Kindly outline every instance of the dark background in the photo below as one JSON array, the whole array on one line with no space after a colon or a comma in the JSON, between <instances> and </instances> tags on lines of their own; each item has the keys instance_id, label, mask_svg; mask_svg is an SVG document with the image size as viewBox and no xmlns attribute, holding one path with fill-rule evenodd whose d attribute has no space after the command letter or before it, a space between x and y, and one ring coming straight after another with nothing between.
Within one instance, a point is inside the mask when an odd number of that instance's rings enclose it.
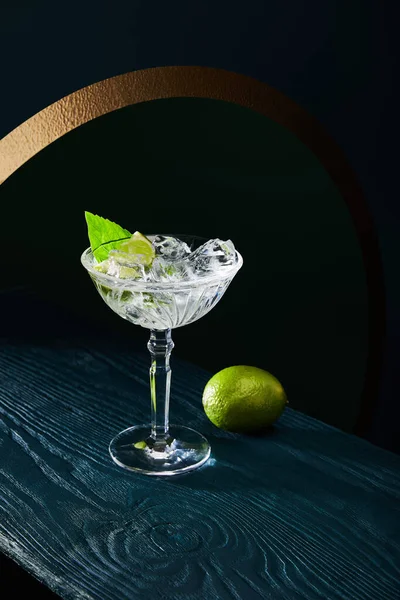
<instances>
[{"instance_id":1,"label":"dark background","mask_svg":"<svg viewBox=\"0 0 400 600\"><path fill-rule=\"evenodd\" d=\"M379 402L369 439L385 447L394 449L397 428L399 378L396 366L400 341L400 295L397 272L399 211L397 200L395 154L388 150L395 141L397 124L394 89L394 38L391 33L395 22L394 3L355 0L350 3L343 0L266 2L253 0L247 3L177 2L169 6L138 1L70 3L64 8L43 0L34 4L21 1L2 3L0 23L1 79L0 135L7 133L27 118L59 98L93 82L131 70L164 65L196 65L218 67L253 76L282 91L320 120L346 154L361 183L378 232L385 272L388 328L384 371ZM40 202L40 197L19 199L22 205Z\"/></svg>"},{"instance_id":2,"label":"dark background","mask_svg":"<svg viewBox=\"0 0 400 600\"><path fill-rule=\"evenodd\" d=\"M394 51L395 2L375 2L367 0L307 0L228 2L194 2L154 3L141 0L58 4L45 0L34 2L2 2L0 10L0 110L0 137L49 104L86 85L127 71L165 65L196 65L218 67L252 76L280 90L320 120L346 154L361 183L378 232L384 267L387 299L387 336L383 378L373 424L367 438L381 446L397 451L399 382L398 361L400 345L400 290L398 280L399 218L396 152L391 150L397 147L397 98L394 93L394 65L398 54ZM20 239L19 226L27 228L21 212L40 210L43 200L38 189L18 200L21 211L15 221L15 206L5 211L5 195L22 183L17 174L0 189L4 232L15 228L15 239ZM225 310L236 314L236 301L246 275L245 271L224 300ZM59 183L42 195L48 199L53 197L57 214L68 214L68 202L59 203L60 187ZM102 316L106 327L120 327L119 320L104 309ZM56 330L63 321L60 304L55 303L53 326ZM13 265L8 246L5 250L2 238L3 264ZM100 298L93 298L94 320L102 310ZM7 267L9 285L18 284L20 278ZM261 345L255 326L246 341ZM194 339L189 359L196 363ZM23 175L35 177L28 163ZM21 305L14 304L15 315L21 317ZM27 279L34 280L31 267L26 268ZM3 331L10 322L3 311ZM178 349L183 333L177 332L175 337ZM100 212L96 201L88 209ZM45 168L45 156L36 159ZM280 375L278 366L272 365L270 369ZM35 281L44 281L42 273ZM22 261L18 253L17 266Z\"/></svg>"}]
</instances>

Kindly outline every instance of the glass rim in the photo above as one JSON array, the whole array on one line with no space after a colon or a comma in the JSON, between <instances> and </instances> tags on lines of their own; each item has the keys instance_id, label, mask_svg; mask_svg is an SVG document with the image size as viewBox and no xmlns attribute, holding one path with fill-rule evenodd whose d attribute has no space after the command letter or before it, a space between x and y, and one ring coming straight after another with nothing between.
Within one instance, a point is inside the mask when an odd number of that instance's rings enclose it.
<instances>
[{"instance_id":1,"label":"glass rim","mask_svg":"<svg viewBox=\"0 0 400 600\"><path fill-rule=\"evenodd\" d=\"M172 282L148 282L129 279L122 279L103 273L94 269L90 258L93 254L90 246L81 253L81 263L88 272L94 275L97 281L103 282L111 286L125 289L147 291L151 290L164 291L174 291L182 289L190 289L221 282L228 279L232 279L243 265L243 259L240 253L235 249L236 255L238 260L235 264L225 269L223 275L213 275L202 277L192 281ZM187 237L201 239L206 239L193 235L181 235L181 237ZM178 234L174 234L178 237Z\"/></svg>"}]
</instances>

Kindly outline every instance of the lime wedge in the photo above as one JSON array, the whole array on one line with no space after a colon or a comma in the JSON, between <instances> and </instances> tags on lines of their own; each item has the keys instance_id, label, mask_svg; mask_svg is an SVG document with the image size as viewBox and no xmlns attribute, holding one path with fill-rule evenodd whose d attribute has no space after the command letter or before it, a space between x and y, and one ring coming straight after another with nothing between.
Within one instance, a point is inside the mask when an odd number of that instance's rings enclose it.
<instances>
[{"instance_id":1,"label":"lime wedge","mask_svg":"<svg viewBox=\"0 0 400 600\"><path fill-rule=\"evenodd\" d=\"M140 232L135 232L130 239L120 244L118 248L118 252L123 252L134 256L134 263L139 264L150 267L155 257L155 251L150 240Z\"/></svg>"},{"instance_id":2,"label":"lime wedge","mask_svg":"<svg viewBox=\"0 0 400 600\"><path fill-rule=\"evenodd\" d=\"M105 260L97 264L93 265L93 268L99 272L107 274L109 266L109 261L107 260Z\"/></svg>"},{"instance_id":3,"label":"lime wedge","mask_svg":"<svg viewBox=\"0 0 400 600\"><path fill-rule=\"evenodd\" d=\"M135 279L140 278L141 274L139 270L132 267L121 266L119 270L119 278L122 279Z\"/></svg>"},{"instance_id":4,"label":"lime wedge","mask_svg":"<svg viewBox=\"0 0 400 600\"><path fill-rule=\"evenodd\" d=\"M141 441L134 443L134 447L138 449L143 449L147 448L147 445L145 441Z\"/></svg>"}]
</instances>

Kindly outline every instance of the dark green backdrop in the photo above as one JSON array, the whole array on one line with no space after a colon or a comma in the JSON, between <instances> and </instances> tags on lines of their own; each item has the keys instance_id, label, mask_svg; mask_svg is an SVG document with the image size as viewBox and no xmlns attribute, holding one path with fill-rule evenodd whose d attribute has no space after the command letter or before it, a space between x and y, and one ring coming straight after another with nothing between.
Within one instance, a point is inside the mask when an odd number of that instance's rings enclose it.
<instances>
[{"instance_id":1,"label":"dark green backdrop","mask_svg":"<svg viewBox=\"0 0 400 600\"><path fill-rule=\"evenodd\" d=\"M137 340L145 348L147 332L122 321L103 304L79 262L80 252L88 245L83 212L88 209L116 221L132 231L155 232L187 232L209 237L231 238L244 256L244 265L221 303L200 322L174 332L175 353L214 371L233 364L253 364L271 371L284 383L292 406L347 430L352 430L359 412L367 354L367 296L360 248L346 205L316 157L286 129L247 109L217 101L183 98L146 103L115 112L79 128L45 149L3 184L1 191L7 250L5 286L30 281L37 293L98 326L104 336L115 331L124 342ZM33 313L31 318L41 323L44 330L54 328L44 313Z\"/></svg>"}]
</instances>

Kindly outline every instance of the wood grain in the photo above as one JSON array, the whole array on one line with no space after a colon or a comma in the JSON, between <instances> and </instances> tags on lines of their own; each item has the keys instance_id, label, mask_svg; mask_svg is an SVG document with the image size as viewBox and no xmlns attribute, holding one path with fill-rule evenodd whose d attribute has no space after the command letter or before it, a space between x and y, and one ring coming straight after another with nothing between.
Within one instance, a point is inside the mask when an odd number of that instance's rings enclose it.
<instances>
[{"instance_id":1,"label":"wood grain","mask_svg":"<svg viewBox=\"0 0 400 600\"><path fill-rule=\"evenodd\" d=\"M148 356L98 342L45 341L38 343L7 340L0 343L0 549L65 599L132 600L291 599L399 600L400 458L288 408L272 432L255 437L220 432L206 420L200 402L202 390L210 374L182 361L173 360L172 421L197 428L209 437L213 451L209 464L198 472L167 481L130 474L113 465L106 448L113 435L128 425L149 421Z\"/></svg>"}]
</instances>

